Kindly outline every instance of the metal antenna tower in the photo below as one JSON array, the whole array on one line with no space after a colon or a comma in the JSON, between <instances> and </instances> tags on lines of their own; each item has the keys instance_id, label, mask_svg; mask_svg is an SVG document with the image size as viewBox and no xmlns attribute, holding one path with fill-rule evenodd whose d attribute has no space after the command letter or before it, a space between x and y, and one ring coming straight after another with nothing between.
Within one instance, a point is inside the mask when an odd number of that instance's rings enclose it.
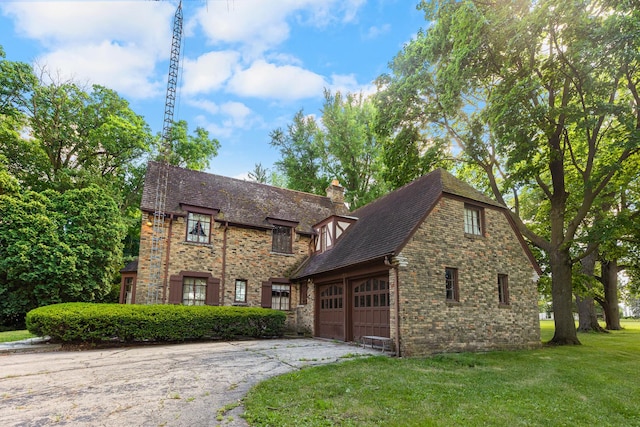
<instances>
[{"instance_id":1,"label":"metal antenna tower","mask_svg":"<svg viewBox=\"0 0 640 427\"><path fill-rule=\"evenodd\" d=\"M160 153L160 164L157 172L156 191L154 207L154 215L152 227L152 236L150 257L149 280L147 291L147 304L155 304L162 302L161 293L163 286L163 276L162 261L165 243L165 212L168 177L168 162L171 151L171 134L174 121L174 112L176 97L183 24L182 1L180 0L173 21L173 32L164 116Z\"/></svg>"}]
</instances>

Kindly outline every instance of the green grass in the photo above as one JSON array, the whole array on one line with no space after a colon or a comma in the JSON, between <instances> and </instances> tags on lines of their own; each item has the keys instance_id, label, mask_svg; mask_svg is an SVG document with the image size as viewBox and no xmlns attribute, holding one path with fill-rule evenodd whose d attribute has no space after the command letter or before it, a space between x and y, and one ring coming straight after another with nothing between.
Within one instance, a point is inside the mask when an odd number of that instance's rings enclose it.
<instances>
[{"instance_id":1,"label":"green grass","mask_svg":"<svg viewBox=\"0 0 640 427\"><path fill-rule=\"evenodd\" d=\"M270 379L253 388L244 400L246 420L253 426L553 426L640 426L640 321L623 321L624 330L605 334L579 334L582 346L546 347L528 351L447 354L423 358L400 359L383 357L354 359L337 364L305 369ZM553 336L553 322L542 321L542 340L547 341Z\"/></svg>"},{"instance_id":2,"label":"green grass","mask_svg":"<svg viewBox=\"0 0 640 427\"><path fill-rule=\"evenodd\" d=\"M0 343L7 342L17 341L29 338L36 337L32 334L25 330L15 330L17 331L12 331L0 332Z\"/></svg>"}]
</instances>

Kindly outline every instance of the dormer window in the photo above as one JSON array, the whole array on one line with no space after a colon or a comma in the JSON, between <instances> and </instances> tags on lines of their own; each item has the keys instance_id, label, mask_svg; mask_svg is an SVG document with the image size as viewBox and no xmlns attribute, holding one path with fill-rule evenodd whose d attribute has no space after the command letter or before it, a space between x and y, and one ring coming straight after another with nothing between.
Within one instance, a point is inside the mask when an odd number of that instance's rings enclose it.
<instances>
[{"instance_id":1,"label":"dormer window","mask_svg":"<svg viewBox=\"0 0 640 427\"><path fill-rule=\"evenodd\" d=\"M272 252L282 254L293 254L293 240L295 227L298 225L298 222L271 218L267 218L267 221L273 226L272 231Z\"/></svg>"},{"instance_id":2,"label":"dormer window","mask_svg":"<svg viewBox=\"0 0 640 427\"><path fill-rule=\"evenodd\" d=\"M357 221L358 218L342 216L332 216L313 227L316 233L315 240L315 244L313 248L316 252L324 252L332 248L350 225Z\"/></svg>"}]
</instances>

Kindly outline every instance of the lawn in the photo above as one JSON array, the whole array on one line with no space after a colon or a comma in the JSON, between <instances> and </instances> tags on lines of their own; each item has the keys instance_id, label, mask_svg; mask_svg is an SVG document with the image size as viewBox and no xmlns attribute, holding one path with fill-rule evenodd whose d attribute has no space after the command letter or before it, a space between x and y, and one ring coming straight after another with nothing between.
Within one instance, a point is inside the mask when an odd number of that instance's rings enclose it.
<instances>
[{"instance_id":1,"label":"lawn","mask_svg":"<svg viewBox=\"0 0 640 427\"><path fill-rule=\"evenodd\" d=\"M18 330L16 331L10 331L0 332L0 343L17 341L29 338L36 337L32 334L25 330Z\"/></svg>"},{"instance_id":2,"label":"lawn","mask_svg":"<svg viewBox=\"0 0 640 427\"><path fill-rule=\"evenodd\" d=\"M270 379L253 388L244 400L246 420L253 426L453 426L640 426L640 321L623 321L624 330L605 334L579 334L582 346L560 347L544 347L537 350L439 355L425 358L402 359L383 357L359 358L337 364L306 369ZM553 334L553 322L542 321L542 340L549 340Z\"/></svg>"}]
</instances>

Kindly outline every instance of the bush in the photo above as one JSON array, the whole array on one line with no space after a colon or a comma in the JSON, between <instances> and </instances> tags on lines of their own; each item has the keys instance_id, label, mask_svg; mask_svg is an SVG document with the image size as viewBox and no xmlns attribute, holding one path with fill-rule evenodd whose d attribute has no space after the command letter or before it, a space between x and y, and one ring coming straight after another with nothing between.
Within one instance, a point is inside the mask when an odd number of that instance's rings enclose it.
<instances>
[{"instance_id":1,"label":"bush","mask_svg":"<svg viewBox=\"0 0 640 427\"><path fill-rule=\"evenodd\" d=\"M234 339L246 337L257 338L282 336L286 317L284 312L270 309L258 308L218 306L145 305L98 304L88 303L64 303L41 307L27 312L26 325L29 332L39 336L49 336L52 340L65 343L136 342L171 342L204 339Z\"/></svg>"}]
</instances>

